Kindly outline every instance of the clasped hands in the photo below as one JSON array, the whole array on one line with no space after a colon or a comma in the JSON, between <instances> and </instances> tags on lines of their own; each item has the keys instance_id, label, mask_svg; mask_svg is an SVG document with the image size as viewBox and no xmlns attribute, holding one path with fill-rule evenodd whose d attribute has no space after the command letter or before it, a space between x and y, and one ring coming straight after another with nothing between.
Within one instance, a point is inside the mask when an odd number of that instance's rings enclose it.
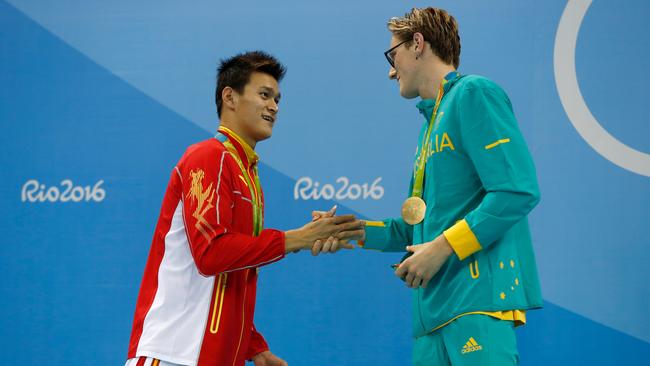
<instances>
[{"instance_id":1,"label":"clasped hands","mask_svg":"<svg viewBox=\"0 0 650 366\"><path fill-rule=\"evenodd\" d=\"M335 216L336 210L336 205L326 212L318 211L312 211L312 221L298 229L290 230L285 233L286 252L296 252L303 249L308 250L315 256L321 253L334 253L341 249L352 249L355 247L349 242L352 240L363 240L365 236L365 222L357 219L354 215L345 215Z\"/></svg>"}]
</instances>

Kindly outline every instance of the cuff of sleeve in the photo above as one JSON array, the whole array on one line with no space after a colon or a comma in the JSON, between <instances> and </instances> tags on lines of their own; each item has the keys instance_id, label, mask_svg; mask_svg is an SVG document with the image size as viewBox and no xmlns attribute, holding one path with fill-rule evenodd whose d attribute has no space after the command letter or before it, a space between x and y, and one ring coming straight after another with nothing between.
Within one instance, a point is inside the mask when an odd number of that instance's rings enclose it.
<instances>
[{"instance_id":1,"label":"cuff of sleeve","mask_svg":"<svg viewBox=\"0 0 650 366\"><path fill-rule=\"evenodd\" d=\"M443 233L445 237L460 260L463 260L474 253L482 249L480 244L475 235L470 228L465 219L459 221Z\"/></svg>"},{"instance_id":2,"label":"cuff of sleeve","mask_svg":"<svg viewBox=\"0 0 650 366\"><path fill-rule=\"evenodd\" d=\"M254 357L259 354L266 351L270 351L268 347L264 348L260 348L249 351L249 356L246 357L246 360L252 362L253 357Z\"/></svg>"},{"instance_id":3,"label":"cuff of sleeve","mask_svg":"<svg viewBox=\"0 0 650 366\"><path fill-rule=\"evenodd\" d=\"M360 247L364 249L376 249L372 245L366 246L366 241L369 240L369 237L373 237L376 233L377 229L381 230L382 234L386 224L382 221L365 221L365 232L366 240L358 240L357 242ZM372 243L372 239L371 240Z\"/></svg>"},{"instance_id":4,"label":"cuff of sleeve","mask_svg":"<svg viewBox=\"0 0 650 366\"><path fill-rule=\"evenodd\" d=\"M262 335L256 332L253 332L250 342L248 352L247 350L246 359L251 361L253 357L265 351L269 351L269 347Z\"/></svg>"},{"instance_id":5,"label":"cuff of sleeve","mask_svg":"<svg viewBox=\"0 0 650 366\"><path fill-rule=\"evenodd\" d=\"M266 241L272 244L268 246L268 250L266 250L261 254L267 259L262 265L270 264L283 258L286 256L285 249L286 251L286 241L285 232L280 230L272 229L263 229L257 238L260 240Z\"/></svg>"}]
</instances>

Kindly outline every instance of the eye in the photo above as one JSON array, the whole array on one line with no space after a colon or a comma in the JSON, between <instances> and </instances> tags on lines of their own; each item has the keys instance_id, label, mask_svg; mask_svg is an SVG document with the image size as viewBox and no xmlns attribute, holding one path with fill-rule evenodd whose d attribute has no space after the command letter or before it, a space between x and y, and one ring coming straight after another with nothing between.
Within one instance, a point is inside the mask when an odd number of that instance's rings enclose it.
<instances>
[{"instance_id":1,"label":"eye","mask_svg":"<svg viewBox=\"0 0 650 366\"><path fill-rule=\"evenodd\" d=\"M261 91L263 92L260 92L260 94L264 99L268 99L270 96L271 95L267 92L265 91Z\"/></svg>"}]
</instances>

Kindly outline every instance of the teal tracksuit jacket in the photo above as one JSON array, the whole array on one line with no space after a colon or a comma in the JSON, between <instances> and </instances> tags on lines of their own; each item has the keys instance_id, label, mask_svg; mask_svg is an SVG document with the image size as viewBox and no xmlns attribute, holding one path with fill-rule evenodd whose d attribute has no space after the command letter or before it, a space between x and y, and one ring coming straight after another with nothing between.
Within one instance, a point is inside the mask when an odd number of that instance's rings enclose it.
<instances>
[{"instance_id":1,"label":"teal tracksuit jacket","mask_svg":"<svg viewBox=\"0 0 650 366\"><path fill-rule=\"evenodd\" d=\"M466 313L533 309L543 305L527 216L539 200L540 196L533 162L513 112L510 100L502 89L492 81L481 76L451 73L444 87L445 91L432 129L426 163L422 197L427 205L426 216L421 223L411 226L399 218L367 223L364 248L385 251L406 251L404 246L425 243L444 233L455 252L425 287L413 290L413 333L416 338L429 333ZM416 105L425 119L419 138L418 154L422 148L435 101L423 100ZM409 197L414 188L412 176Z\"/></svg>"}]
</instances>

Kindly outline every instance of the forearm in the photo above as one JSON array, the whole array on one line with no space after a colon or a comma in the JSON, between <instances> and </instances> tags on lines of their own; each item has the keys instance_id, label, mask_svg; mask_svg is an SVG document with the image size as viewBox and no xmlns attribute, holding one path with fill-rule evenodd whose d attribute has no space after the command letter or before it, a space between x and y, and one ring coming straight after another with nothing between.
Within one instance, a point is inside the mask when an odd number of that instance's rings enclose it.
<instances>
[{"instance_id":1,"label":"forearm","mask_svg":"<svg viewBox=\"0 0 650 366\"><path fill-rule=\"evenodd\" d=\"M258 237L232 232L226 232L214 237L208 242L200 242L203 237L197 237L199 244L194 247L193 254L197 267L202 274L210 275L266 265L279 260L284 257L284 233L276 230L266 229Z\"/></svg>"},{"instance_id":2,"label":"forearm","mask_svg":"<svg viewBox=\"0 0 650 366\"><path fill-rule=\"evenodd\" d=\"M461 260L478 251L487 248L501 237L516 223L523 219L535 206L539 201L539 193L535 190L514 192L500 191L490 192L486 195L479 206L466 215L464 219L458 222L444 232L446 238L455 252Z\"/></svg>"},{"instance_id":3,"label":"forearm","mask_svg":"<svg viewBox=\"0 0 650 366\"><path fill-rule=\"evenodd\" d=\"M371 249L389 252L400 252L405 251L405 247L412 244L412 226L408 225L400 218L388 219L381 221L366 221L365 234L365 239L363 245L363 249Z\"/></svg>"}]
</instances>

